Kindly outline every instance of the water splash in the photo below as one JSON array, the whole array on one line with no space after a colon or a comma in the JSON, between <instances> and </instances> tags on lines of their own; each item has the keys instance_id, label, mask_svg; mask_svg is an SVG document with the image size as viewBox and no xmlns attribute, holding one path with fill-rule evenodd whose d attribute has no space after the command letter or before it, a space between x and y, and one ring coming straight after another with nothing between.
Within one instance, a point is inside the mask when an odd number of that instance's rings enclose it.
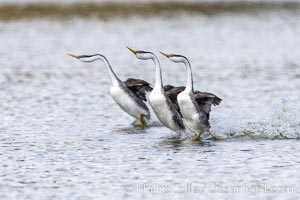
<instances>
[{"instance_id":1,"label":"water splash","mask_svg":"<svg viewBox=\"0 0 300 200\"><path fill-rule=\"evenodd\" d=\"M212 130L222 137L223 134L227 138L241 138L266 139L300 139L300 122L297 116L299 112L298 105L297 103L289 99L285 96L280 99L278 103L274 103L273 105L265 105L264 104L265 108L261 108L260 112L254 113L249 109L243 108L245 109L232 110L231 112L227 112L227 114L220 115L217 112L216 115L212 120L213 125ZM229 113L231 117L227 117L228 113Z\"/></svg>"}]
</instances>

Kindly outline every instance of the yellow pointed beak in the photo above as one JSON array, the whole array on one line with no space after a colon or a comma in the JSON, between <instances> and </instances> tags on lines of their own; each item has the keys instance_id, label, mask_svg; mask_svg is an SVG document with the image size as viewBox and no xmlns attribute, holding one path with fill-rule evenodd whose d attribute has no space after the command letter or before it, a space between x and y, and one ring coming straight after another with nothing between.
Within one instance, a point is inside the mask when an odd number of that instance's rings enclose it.
<instances>
[{"instance_id":1,"label":"yellow pointed beak","mask_svg":"<svg viewBox=\"0 0 300 200\"><path fill-rule=\"evenodd\" d=\"M160 52L161 54L169 58L170 56L171 58L171 54L167 54L162 52Z\"/></svg>"},{"instance_id":2,"label":"yellow pointed beak","mask_svg":"<svg viewBox=\"0 0 300 200\"><path fill-rule=\"evenodd\" d=\"M134 50L128 47L127 47L129 50L135 54L137 54L137 51Z\"/></svg>"},{"instance_id":3,"label":"yellow pointed beak","mask_svg":"<svg viewBox=\"0 0 300 200\"><path fill-rule=\"evenodd\" d=\"M75 58L79 59L81 57L71 54L66 54L68 55Z\"/></svg>"}]
</instances>

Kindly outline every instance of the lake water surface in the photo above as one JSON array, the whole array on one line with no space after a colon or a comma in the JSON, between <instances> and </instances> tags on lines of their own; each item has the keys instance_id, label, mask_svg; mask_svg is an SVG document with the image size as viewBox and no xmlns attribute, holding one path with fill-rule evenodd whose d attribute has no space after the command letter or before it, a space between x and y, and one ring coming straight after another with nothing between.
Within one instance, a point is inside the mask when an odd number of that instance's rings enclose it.
<instances>
[{"instance_id":1,"label":"lake water surface","mask_svg":"<svg viewBox=\"0 0 300 200\"><path fill-rule=\"evenodd\" d=\"M300 199L300 167L300 89L300 14L296 12L280 11L269 12L204 15L179 14L175 16L133 17L105 21L97 19L45 20L0 21L0 155L0 199L183 199L197 198L214 199L233 199L265 197L283 199ZM171 131L161 126L155 126L145 130L134 129L130 125L133 119L121 110L108 95L110 80L102 63L85 64L69 57L66 53L83 54L101 53L106 56L121 79L132 77L141 78L154 83L154 68L153 63L136 59L126 46L141 50L181 54L189 58L193 69L195 89L215 93L223 99L222 103L211 111L211 129L221 140L215 141L207 140L204 146L189 140L177 140ZM162 65L164 84L185 85L185 68L158 55Z\"/></svg>"}]
</instances>

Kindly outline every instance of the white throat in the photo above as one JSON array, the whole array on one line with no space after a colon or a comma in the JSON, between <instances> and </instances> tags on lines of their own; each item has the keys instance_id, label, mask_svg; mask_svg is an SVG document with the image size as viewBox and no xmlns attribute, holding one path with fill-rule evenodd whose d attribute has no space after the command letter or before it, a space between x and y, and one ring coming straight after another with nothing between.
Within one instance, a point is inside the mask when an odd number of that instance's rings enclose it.
<instances>
[{"instance_id":1,"label":"white throat","mask_svg":"<svg viewBox=\"0 0 300 200\"><path fill-rule=\"evenodd\" d=\"M187 81L185 91L188 92L192 92L194 91L193 84L193 78L192 73L191 66L188 60L185 59L183 62L184 63L186 67L187 77Z\"/></svg>"},{"instance_id":2,"label":"white throat","mask_svg":"<svg viewBox=\"0 0 300 200\"><path fill-rule=\"evenodd\" d=\"M151 58L153 61L155 65L156 76L155 81L154 90L162 90L163 86L162 80L161 69L159 61L157 57L153 54L153 57Z\"/></svg>"}]
</instances>

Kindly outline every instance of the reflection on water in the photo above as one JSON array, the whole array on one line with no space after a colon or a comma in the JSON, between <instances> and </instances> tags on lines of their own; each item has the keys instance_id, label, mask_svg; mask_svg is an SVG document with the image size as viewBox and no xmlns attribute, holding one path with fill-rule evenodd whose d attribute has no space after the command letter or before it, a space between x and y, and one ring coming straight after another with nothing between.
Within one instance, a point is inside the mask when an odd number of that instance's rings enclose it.
<instances>
[{"instance_id":1,"label":"reflection on water","mask_svg":"<svg viewBox=\"0 0 300 200\"><path fill-rule=\"evenodd\" d=\"M298 140L277 139L279 135L289 138L299 138L300 130L299 80L300 72L299 36L300 30L300 14L284 10L280 12L263 12L255 14L227 14L211 16L195 15L179 15L175 17L150 18L140 17L107 21L80 19L65 21L36 21L0 22L1 45L0 50L0 159L0 199L133 199L155 199L168 198L177 199L202 197L206 199L226 198L239 199L249 197L249 191L234 193L214 192L211 187L216 184L224 186L243 186L247 185L255 187L289 186L293 188L292 192L272 193L259 191L252 197L259 198L264 197L286 199L299 199L298 189L300 154ZM190 60L193 68L195 88L215 93L223 99L221 105L213 108L211 115L212 130L220 139L216 141L208 139L202 144L189 140L188 134L178 137L162 126L155 125L148 129L140 130L130 126L133 119L120 110L108 94L110 81L102 63L85 64L69 58L66 53L88 54L93 53L101 53L107 56L116 72L123 79L130 77L141 78L154 83L154 63L137 60L125 47L127 46L156 52L161 51L186 55ZM153 192L129 191L127 187L152 183L167 186L182 185L191 183L206 186L203 190L196 192L158 194ZM158 57L162 63L164 83L182 85L186 82L184 67L174 64L162 57Z\"/></svg>"}]
</instances>

